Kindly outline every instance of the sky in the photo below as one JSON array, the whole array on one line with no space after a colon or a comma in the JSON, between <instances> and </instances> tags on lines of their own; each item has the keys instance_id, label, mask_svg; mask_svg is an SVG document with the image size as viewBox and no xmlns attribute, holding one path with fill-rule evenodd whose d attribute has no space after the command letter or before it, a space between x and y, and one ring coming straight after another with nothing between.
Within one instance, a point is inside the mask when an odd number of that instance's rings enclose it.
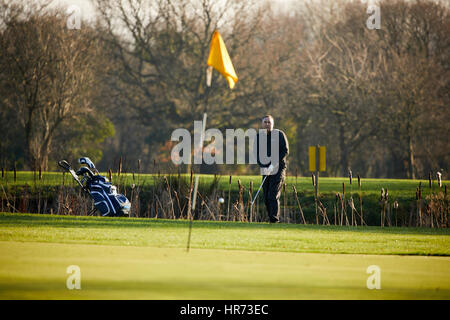
<instances>
[{"instance_id":1,"label":"sky","mask_svg":"<svg viewBox=\"0 0 450 320\"><path fill-rule=\"evenodd\" d=\"M92 4L91 0L53 0L50 6L56 6L69 7L70 5L74 5L78 6L81 10L81 14L85 19L89 20L93 17L95 13L95 9ZM287 10L290 3L294 3L300 0L269 0L273 3L281 10Z\"/></svg>"}]
</instances>

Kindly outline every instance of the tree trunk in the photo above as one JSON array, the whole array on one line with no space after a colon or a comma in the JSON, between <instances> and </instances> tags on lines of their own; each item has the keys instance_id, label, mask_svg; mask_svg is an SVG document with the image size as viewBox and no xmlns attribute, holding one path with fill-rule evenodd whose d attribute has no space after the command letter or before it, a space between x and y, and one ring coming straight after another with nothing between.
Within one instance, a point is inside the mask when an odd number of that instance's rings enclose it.
<instances>
[{"instance_id":1,"label":"tree trunk","mask_svg":"<svg viewBox=\"0 0 450 320\"><path fill-rule=\"evenodd\" d=\"M415 160L414 153L413 134L413 130L411 122L411 117L410 112L408 112L407 117L406 131L407 135L408 148L407 152L408 154L408 160L409 164L408 171L408 175L410 179L415 179ZM412 109L408 108L408 111Z\"/></svg>"},{"instance_id":2,"label":"tree trunk","mask_svg":"<svg viewBox=\"0 0 450 320\"><path fill-rule=\"evenodd\" d=\"M415 164L414 149L413 140L410 134L408 138L409 146L408 150L409 166L409 176L411 179L415 179L416 178L415 171Z\"/></svg>"},{"instance_id":3,"label":"tree trunk","mask_svg":"<svg viewBox=\"0 0 450 320\"><path fill-rule=\"evenodd\" d=\"M29 167L30 165L30 170L36 170L37 160L37 158L33 149L32 136L32 110L29 110L29 116L28 120L25 125L25 135L27 147L28 161Z\"/></svg>"},{"instance_id":4,"label":"tree trunk","mask_svg":"<svg viewBox=\"0 0 450 320\"><path fill-rule=\"evenodd\" d=\"M346 143L345 138L345 127L344 129L345 124L344 123L340 123L339 139L340 147L340 159L341 173L343 177L345 177L347 173L348 165L348 152Z\"/></svg>"}]
</instances>

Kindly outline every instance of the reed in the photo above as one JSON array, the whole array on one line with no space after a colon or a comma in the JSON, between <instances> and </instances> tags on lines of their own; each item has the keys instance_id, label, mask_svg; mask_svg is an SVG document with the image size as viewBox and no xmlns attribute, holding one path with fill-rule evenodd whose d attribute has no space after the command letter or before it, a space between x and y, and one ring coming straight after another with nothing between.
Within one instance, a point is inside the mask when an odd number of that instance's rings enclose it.
<instances>
[{"instance_id":1,"label":"reed","mask_svg":"<svg viewBox=\"0 0 450 320\"><path fill-rule=\"evenodd\" d=\"M295 186L291 186L293 187L293 190L297 205L302 219L303 224L306 224L306 222L302 208L300 204L300 202L298 198L297 190Z\"/></svg>"},{"instance_id":2,"label":"reed","mask_svg":"<svg viewBox=\"0 0 450 320\"><path fill-rule=\"evenodd\" d=\"M316 224L319 224L318 215L318 210L317 195L315 191L316 189L316 178L314 173L312 173L312 183L314 191L315 210L315 218Z\"/></svg>"},{"instance_id":3,"label":"reed","mask_svg":"<svg viewBox=\"0 0 450 320\"><path fill-rule=\"evenodd\" d=\"M227 220L229 220L230 216L230 211L231 195L231 191L232 179L232 175L230 175L229 178L228 192L228 196L227 213Z\"/></svg>"},{"instance_id":4,"label":"reed","mask_svg":"<svg viewBox=\"0 0 450 320\"><path fill-rule=\"evenodd\" d=\"M194 186L193 181L193 172L191 168L190 178L189 189L188 199L187 210L187 219L192 219L192 211L191 206L192 206L191 202L193 189Z\"/></svg>"},{"instance_id":5,"label":"reed","mask_svg":"<svg viewBox=\"0 0 450 320\"><path fill-rule=\"evenodd\" d=\"M122 172L119 179L118 170L113 172L109 169L107 174L122 193L130 199L133 206L129 217L179 219L192 218L196 219L259 222L268 221L264 206L260 206L265 196L258 197L254 204L251 201L254 195L254 180L234 179L230 174L224 183L221 177L217 175L212 178L202 178L199 187L201 198L194 209L192 205L193 170L190 177L181 175L179 167L163 175L140 175L141 165L138 160L137 171L126 174L126 161L122 160ZM358 173L358 185L359 207L353 196L353 183L357 179L349 172L350 192L342 181L342 191L334 194L330 202L329 195L314 197L314 204L309 200L311 193L299 194L293 180L286 179L282 187L282 203L281 220L286 223L299 223L304 224L313 223L324 225L328 224L354 226L365 225L426 227L441 228L448 227L448 202L447 187L439 175L434 176L437 182L433 182L430 194L424 197L421 182L416 189L416 199L412 198L413 207L408 205L408 200L404 197L391 196L391 188L384 188L379 206L381 211L377 211L377 199L369 200L367 207L363 203L361 176ZM16 184L8 183L8 176L12 183L13 172L5 172L1 184L4 190L0 190L1 199L0 210L7 212L22 212L49 213L69 215L92 215L92 200L88 195L80 193L76 184L63 173L55 175L37 169L30 173L16 172ZM227 204L219 204L218 200L219 196L227 198ZM23 183L25 174L31 183L29 188ZM36 178L36 185L32 184L34 174ZM314 205L317 205L316 215L314 218ZM312 175L313 188L316 176ZM52 186L55 180L60 186ZM408 207L413 211L405 212ZM372 212L366 208L375 208ZM121 162L118 157L116 164Z\"/></svg>"},{"instance_id":6,"label":"reed","mask_svg":"<svg viewBox=\"0 0 450 320\"><path fill-rule=\"evenodd\" d=\"M286 183L283 183L283 203L284 201L283 206L283 222L287 222L287 217L286 213L287 207L286 188Z\"/></svg>"},{"instance_id":7,"label":"reed","mask_svg":"<svg viewBox=\"0 0 450 320\"><path fill-rule=\"evenodd\" d=\"M352 172L350 168L349 167L348 173L349 177L350 189L350 197L349 202L351 210L351 224L353 227L356 223L355 214L354 202L353 200L352 183Z\"/></svg>"},{"instance_id":8,"label":"reed","mask_svg":"<svg viewBox=\"0 0 450 320\"><path fill-rule=\"evenodd\" d=\"M238 209L239 217L239 221L244 222L248 221L247 220L244 213L244 209L243 192L243 186L239 178L237 182L238 183L239 193Z\"/></svg>"},{"instance_id":9,"label":"reed","mask_svg":"<svg viewBox=\"0 0 450 320\"><path fill-rule=\"evenodd\" d=\"M253 222L253 202L252 204L253 196L253 181L250 181L249 190L249 199L250 215L250 222ZM256 222L256 219L255 220Z\"/></svg>"}]
</instances>

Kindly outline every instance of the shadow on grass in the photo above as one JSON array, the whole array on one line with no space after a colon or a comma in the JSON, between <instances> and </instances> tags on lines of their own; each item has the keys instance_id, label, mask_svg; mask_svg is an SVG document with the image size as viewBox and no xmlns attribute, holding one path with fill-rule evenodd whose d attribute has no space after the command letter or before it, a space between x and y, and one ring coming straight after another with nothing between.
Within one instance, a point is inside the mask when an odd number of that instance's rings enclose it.
<instances>
[{"instance_id":1,"label":"shadow on grass","mask_svg":"<svg viewBox=\"0 0 450 320\"><path fill-rule=\"evenodd\" d=\"M290 282L292 283L261 282L243 279L219 279L219 281L203 281L199 279L182 279L177 278L134 280L121 280L111 279L99 280L89 279L83 280L81 290L66 290L64 279L51 279L46 281L35 279L25 282L18 279L13 283L0 280L1 291L0 298L9 300L24 299L64 300L73 299L179 299L268 299L275 297L285 299L333 299L337 297L343 299L448 299L450 294L448 289L419 288L412 290L399 287L392 287L386 290L381 290L375 294L363 286L349 283L345 286L336 286L332 284L326 284L326 274L318 279L318 283Z\"/></svg>"}]
</instances>

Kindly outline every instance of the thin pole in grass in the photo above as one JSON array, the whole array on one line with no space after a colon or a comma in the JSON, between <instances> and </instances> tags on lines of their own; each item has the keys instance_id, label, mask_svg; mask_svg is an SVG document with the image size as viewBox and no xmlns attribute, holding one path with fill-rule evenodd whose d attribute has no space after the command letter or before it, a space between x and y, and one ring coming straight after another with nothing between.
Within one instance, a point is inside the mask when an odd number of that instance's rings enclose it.
<instances>
[{"instance_id":1,"label":"thin pole in grass","mask_svg":"<svg viewBox=\"0 0 450 320\"><path fill-rule=\"evenodd\" d=\"M395 225L397 228L398 224L398 207L399 205L397 200L395 200L393 204L393 207L395 211Z\"/></svg>"},{"instance_id":2,"label":"thin pole in grass","mask_svg":"<svg viewBox=\"0 0 450 320\"><path fill-rule=\"evenodd\" d=\"M197 192L199 175L197 174L195 178L194 191L193 190L194 194L193 196L191 212L189 222L189 231L188 235L187 252L189 252L190 246L191 237L193 221L193 214L195 209L196 203L196 194Z\"/></svg>"},{"instance_id":3,"label":"thin pole in grass","mask_svg":"<svg viewBox=\"0 0 450 320\"><path fill-rule=\"evenodd\" d=\"M361 223L361 227L365 222L363 216L363 209L362 200L361 183L361 178L359 174L357 175L358 181L359 196L360 204L360 211Z\"/></svg>"},{"instance_id":4,"label":"thin pole in grass","mask_svg":"<svg viewBox=\"0 0 450 320\"><path fill-rule=\"evenodd\" d=\"M339 225L342 226L343 224L343 215L342 202L342 198L341 193L338 193L338 201L337 206L338 204L340 213L339 215ZM340 207L339 205L340 202Z\"/></svg>"},{"instance_id":5,"label":"thin pole in grass","mask_svg":"<svg viewBox=\"0 0 450 320\"><path fill-rule=\"evenodd\" d=\"M416 192L417 208L417 219L416 226L418 223L418 226L422 226L422 220L421 203L421 199L422 197L421 192L422 194L421 187L421 183L419 183L419 187L418 187Z\"/></svg>"},{"instance_id":6,"label":"thin pole in grass","mask_svg":"<svg viewBox=\"0 0 450 320\"><path fill-rule=\"evenodd\" d=\"M386 215L385 213L386 220L387 222L389 227L392 227L391 220L390 216L391 208L389 201L389 197L388 188L386 188L385 193L385 209L387 213Z\"/></svg>"},{"instance_id":7,"label":"thin pole in grass","mask_svg":"<svg viewBox=\"0 0 450 320\"><path fill-rule=\"evenodd\" d=\"M315 190L314 189L315 206L315 219L317 225L318 223L318 212L317 201L317 197L316 178L314 173L312 173L312 183Z\"/></svg>"},{"instance_id":8,"label":"thin pole in grass","mask_svg":"<svg viewBox=\"0 0 450 320\"><path fill-rule=\"evenodd\" d=\"M243 197L243 187L241 182L239 178L238 180L239 196L239 201L238 205L240 220L241 222L245 220L244 210Z\"/></svg>"},{"instance_id":9,"label":"thin pole in grass","mask_svg":"<svg viewBox=\"0 0 450 320\"><path fill-rule=\"evenodd\" d=\"M259 196L256 200L256 204L255 217L255 222L258 222L258 217L260 216L259 212L260 204L259 206L260 201Z\"/></svg>"},{"instance_id":10,"label":"thin pole in grass","mask_svg":"<svg viewBox=\"0 0 450 320\"><path fill-rule=\"evenodd\" d=\"M250 213L250 222L253 222L253 201L252 203L253 195L253 181L250 181L249 192L249 197Z\"/></svg>"},{"instance_id":11,"label":"thin pole in grass","mask_svg":"<svg viewBox=\"0 0 450 320\"><path fill-rule=\"evenodd\" d=\"M350 168L348 170L350 186L350 200L353 205L353 201L352 184L352 172ZM354 226L355 220L353 207L352 205L351 222L351 226Z\"/></svg>"},{"instance_id":12,"label":"thin pole in grass","mask_svg":"<svg viewBox=\"0 0 450 320\"><path fill-rule=\"evenodd\" d=\"M419 211L421 223L421 227L423 223L424 223L422 213L422 192L421 183L419 183Z\"/></svg>"},{"instance_id":13,"label":"thin pole in grass","mask_svg":"<svg viewBox=\"0 0 450 320\"><path fill-rule=\"evenodd\" d=\"M2 188L3 194L4 194L8 209L8 213L9 212L9 208L12 208L15 212L19 213L19 212L15 207L14 205L11 205L8 198L4 188L3 185L0 185ZM14 199L14 203L15 205L15 201Z\"/></svg>"},{"instance_id":14,"label":"thin pole in grass","mask_svg":"<svg viewBox=\"0 0 450 320\"><path fill-rule=\"evenodd\" d=\"M202 128L198 149L201 151L203 149L203 145L205 133L207 115L206 111L203 115ZM195 210L196 199L197 189L198 191L199 174L197 174L195 178L194 192L193 196L192 207L192 211ZM187 252L189 252L191 236L192 226L193 220L191 214L191 218L189 222L189 232L188 237Z\"/></svg>"},{"instance_id":15,"label":"thin pole in grass","mask_svg":"<svg viewBox=\"0 0 450 320\"><path fill-rule=\"evenodd\" d=\"M183 212L181 208L180 201L178 196L178 192L174 190L175 191L173 191L176 198L179 212L179 218L181 218L182 220L183 216Z\"/></svg>"},{"instance_id":16,"label":"thin pole in grass","mask_svg":"<svg viewBox=\"0 0 450 320\"><path fill-rule=\"evenodd\" d=\"M321 224L326 225L324 224L330 225L330 224L326 211L327 210L324 206L320 200L319 203L319 208L322 215L323 223Z\"/></svg>"},{"instance_id":17,"label":"thin pole in grass","mask_svg":"<svg viewBox=\"0 0 450 320\"><path fill-rule=\"evenodd\" d=\"M193 189L193 171L191 168L190 179L189 190L188 199L187 216L188 219L192 218L191 217L191 207L192 203L191 200Z\"/></svg>"},{"instance_id":18,"label":"thin pole in grass","mask_svg":"<svg viewBox=\"0 0 450 320\"><path fill-rule=\"evenodd\" d=\"M380 218L380 226L383 227L384 227L384 188L381 188L381 192L380 203L381 207Z\"/></svg>"},{"instance_id":19,"label":"thin pole in grass","mask_svg":"<svg viewBox=\"0 0 450 320\"><path fill-rule=\"evenodd\" d=\"M337 225L337 209L339 202L339 198L337 193L335 197L335 202L333 206L334 208L334 224Z\"/></svg>"},{"instance_id":20,"label":"thin pole in grass","mask_svg":"<svg viewBox=\"0 0 450 320\"><path fill-rule=\"evenodd\" d=\"M419 189L417 186L416 191L416 226L420 225L419 224ZM412 222L412 215L411 213L410 216L409 226L411 226ZM412 213L412 211L410 212Z\"/></svg>"},{"instance_id":21,"label":"thin pole in grass","mask_svg":"<svg viewBox=\"0 0 450 320\"><path fill-rule=\"evenodd\" d=\"M202 206L203 204L206 208L212 219L212 220L216 221L217 220L213 213L210 209L208 205L207 204L206 199L202 196L200 192L197 192L198 196L200 197L202 201ZM207 198L206 195L205 197Z\"/></svg>"},{"instance_id":22,"label":"thin pole in grass","mask_svg":"<svg viewBox=\"0 0 450 320\"><path fill-rule=\"evenodd\" d=\"M137 184L140 185L140 181L141 165L141 161L139 158L137 162L138 167L137 180Z\"/></svg>"},{"instance_id":23,"label":"thin pole in grass","mask_svg":"<svg viewBox=\"0 0 450 320\"><path fill-rule=\"evenodd\" d=\"M444 195L445 205L445 209L444 214L445 212L445 218L444 223L445 221L445 226L449 227L448 226L448 223L449 209L447 197L447 185L445 185L444 188Z\"/></svg>"},{"instance_id":24,"label":"thin pole in grass","mask_svg":"<svg viewBox=\"0 0 450 320\"><path fill-rule=\"evenodd\" d=\"M287 223L286 214L287 201L286 196L286 183L283 183L283 198L284 202L283 207L284 223Z\"/></svg>"},{"instance_id":25,"label":"thin pole in grass","mask_svg":"<svg viewBox=\"0 0 450 320\"><path fill-rule=\"evenodd\" d=\"M444 215L446 211L445 208L445 197L444 197L442 205L442 210L438 210L440 211L440 227L444 227ZM442 194L442 183L441 176L442 176L441 172L438 172L436 173L437 177L437 184L439 189L438 194ZM437 218L438 220L438 217ZM439 225L438 226L439 228Z\"/></svg>"},{"instance_id":26,"label":"thin pole in grass","mask_svg":"<svg viewBox=\"0 0 450 320\"><path fill-rule=\"evenodd\" d=\"M345 217L346 226L350 225L349 224L349 223L347 215L346 199L345 194L345 183L342 183L342 187L343 193L342 191L341 208L342 206L341 211L342 221L341 226L343 223L343 218Z\"/></svg>"},{"instance_id":27,"label":"thin pole in grass","mask_svg":"<svg viewBox=\"0 0 450 320\"><path fill-rule=\"evenodd\" d=\"M171 205L172 211L172 218L175 219L174 207L173 200L171 193L171 189L167 178L168 177L164 176L165 184L166 182L167 192L168 192Z\"/></svg>"},{"instance_id":28,"label":"thin pole in grass","mask_svg":"<svg viewBox=\"0 0 450 320\"><path fill-rule=\"evenodd\" d=\"M182 168L178 167L177 183L177 188L178 194L181 194L180 189L181 191L181 169ZM181 215L181 212L180 213Z\"/></svg>"},{"instance_id":29,"label":"thin pole in grass","mask_svg":"<svg viewBox=\"0 0 450 320\"><path fill-rule=\"evenodd\" d=\"M232 177L232 175L230 175L229 180L228 196L227 213L227 221L229 221L230 209L230 203L231 199L230 195L231 191Z\"/></svg>"},{"instance_id":30,"label":"thin pole in grass","mask_svg":"<svg viewBox=\"0 0 450 320\"><path fill-rule=\"evenodd\" d=\"M438 227L443 227L444 226L444 222L445 206L443 206L441 211L440 209L438 215L439 217L440 215L440 223L438 221L438 217L436 217ZM437 176L437 184L439 189L437 193L438 193L438 195L442 194L442 183L441 176L442 176L441 172L438 171L436 174ZM442 205L446 204L445 203L445 197L444 197ZM440 224L440 226L438 225Z\"/></svg>"},{"instance_id":31,"label":"thin pole in grass","mask_svg":"<svg viewBox=\"0 0 450 320\"><path fill-rule=\"evenodd\" d=\"M388 225L391 226L389 214L389 210L388 205L389 205L388 200L388 189L384 190L384 188L382 188L381 191L381 200L380 198L382 208L381 213L381 227L384 227L385 222L387 221ZM386 211L388 211L388 216L386 216Z\"/></svg>"},{"instance_id":32,"label":"thin pole in grass","mask_svg":"<svg viewBox=\"0 0 450 320\"><path fill-rule=\"evenodd\" d=\"M293 187L293 191L296 199L297 205L299 209L301 216L303 224L306 224L306 222L302 208L299 201L297 191L295 186L291 186Z\"/></svg>"}]
</instances>

